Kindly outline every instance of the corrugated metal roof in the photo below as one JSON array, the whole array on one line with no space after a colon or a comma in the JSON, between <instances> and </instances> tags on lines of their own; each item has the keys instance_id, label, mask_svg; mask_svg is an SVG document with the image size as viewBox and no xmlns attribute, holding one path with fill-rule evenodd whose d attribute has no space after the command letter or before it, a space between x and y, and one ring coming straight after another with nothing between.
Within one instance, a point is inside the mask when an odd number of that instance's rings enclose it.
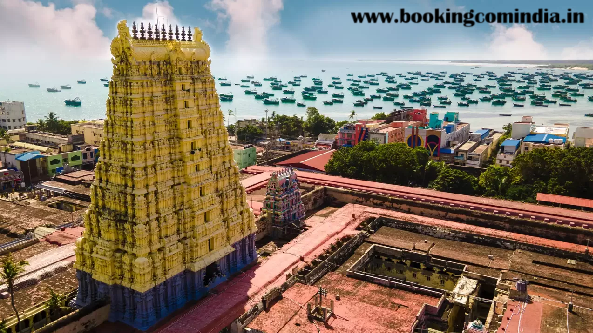
<instances>
[{"instance_id":1,"label":"corrugated metal roof","mask_svg":"<svg viewBox=\"0 0 593 333\"><path fill-rule=\"evenodd\" d=\"M35 152L31 152L23 153L23 154L16 157L15 159L19 161L25 162L30 160L44 157L46 155L42 155L39 151L33 151Z\"/></svg>"},{"instance_id":2,"label":"corrugated metal roof","mask_svg":"<svg viewBox=\"0 0 593 333\"><path fill-rule=\"evenodd\" d=\"M589 208L593 208L593 200L566 196L558 195L551 194L537 193L536 198L537 201L541 201L562 204Z\"/></svg>"},{"instance_id":3,"label":"corrugated metal roof","mask_svg":"<svg viewBox=\"0 0 593 333\"><path fill-rule=\"evenodd\" d=\"M477 130L473 133L484 134L489 132L489 130L485 129L479 129L481 130Z\"/></svg>"},{"instance_id":4,"label":"corrugated metal roof","mask_svg":"<svg viewBox=\"0 0 593 333\"><path fill-rule=\"evenodd\" d=\"M535 142L548 143L550 139L558 139L562 140L563 144L564 142L565 144L566 138L551 134L530 134L525 137L523 141L526 142Z\"/></svg>"},{"instance_id":5,"label":"corrugated metal roof","mask_svg":"<svg viewBox=\"0 0 593 333\"><path fill-rule=\"evenodd\" d=\"M502 142L501 146L513 146L518 147L520 145L521 141L520 140L516 140L508 139L503 142Z\"/></svg>"}]
</instances>

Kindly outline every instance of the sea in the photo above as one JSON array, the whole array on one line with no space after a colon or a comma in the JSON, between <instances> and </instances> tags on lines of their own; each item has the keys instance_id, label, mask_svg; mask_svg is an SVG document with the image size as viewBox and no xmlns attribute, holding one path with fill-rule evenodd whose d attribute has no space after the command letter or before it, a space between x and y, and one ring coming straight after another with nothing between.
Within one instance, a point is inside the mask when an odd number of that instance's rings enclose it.
<instances>
[{"instance_id":1,"label":"sea","mask_svg":"<svg viewBox=\"0 0 593 333\"><path fill-rule=\"evenodd\" d=\"M246 75L252 75L264 85L256 88L258 92L271 92L279 99L285 96L281 90L271 91L270 81L263 81L265 77L274 76L286 83L296 76L307 75L302 79L300 87L293 87L297 101L316 108L323 114L337 121L349 119L352 109L356 119L368 119L378 112L388 113L397 108L392 102L375 100L362 107L354 107L353 103L363 97L353 96L347 88L350 84L347 74L351 73L354 79L359 79L357 75L378 74L384 71L390 75L405 74L409 72L445 72L449 74L462 72L480 74L490 71L498 75L513 72L533 73L544 70L553 73L584 73L578 70L554 69L543 69L529 64L457 63L442 61L373 61L329 60L287 60L245 61L238 63L227 59L218 61L212 60L211 69L214 76L218 93L231 93L235 96L232 102L221 102L221 109L227 118L229 109L233 111L230 122L242 119L261 119L272 113L305 117L306 107L298 107L295 103L275 105L264 105L263 101L244 93L247 88L239 87ZM41 88L29 88L26 80L18 77L0 80L0 100L24 101L28 121L34 122L45 117L50 112L55 112L59 118L70 120L105 119L108 90L99 79L111 76L112 67L106 63L105 68L92 68L92 74L76 73L77 77L53 77L40 80ZM593 102L588 102L587 95L593 95L593 90L584 90L586 97L578 97L578 102L569 107L561 107L553 103L546 107L531 106L529 97L522 108L513 107L513 102L509 97L505 106L492 106L490 102L483 102L467 107L457 107L460 97L453 97L453 90L442 89L442 93L433 95L433 103L439 95L447 95L453 103L445 109L427 107L429 112L438 112L442 115L448 111L458 111L460 121L470 123L471 129L490 128L501 130L503 125L520 120L523 115L531 116L537 125L551 125L555 123L569 123L572 133L578 126L593 126L593 118L585 117L585 113L593 113ZM319 95L316 101L302 101L301 92L304 87L313 85L312 78L322 79L324 88L330 92L326 95ZM396 101L405 101L407 105L420 106L403 99L403 95L422 90L442 81L420 81L409 90L400 90ZM330 100L332 92L341 92L345 94L344 104L324 105L323 101ZM471 75L466 75L465 82L479 85L496 85L496 81L489 81L486 77L476 82ZM381 84L364 90L367 97L378 88L388 86L383 76L377 76ZM79 97L82 101L82 107L66 107L64 100ZM59 87L70 83L72 89L50 94L45 89L49 87ZM332 82L332 77L339 77L345 89L339 90L326 86ZM233 84L229 87L221 87L219 78L225 78ZM476 91L470 98L475 99L484 96ZM77 79L85 79L87 84L77 84ZM545 93L551 97L551 91L535 91L539 94ZM408 81L396 76L397 83ZM491 88L492 93L501 92L496 88ZM500 116L501 112L512 116ZM514 82L513 86L524 85ZM563 84L559 81L551 84Z\"/></svg>"}]
</instances>

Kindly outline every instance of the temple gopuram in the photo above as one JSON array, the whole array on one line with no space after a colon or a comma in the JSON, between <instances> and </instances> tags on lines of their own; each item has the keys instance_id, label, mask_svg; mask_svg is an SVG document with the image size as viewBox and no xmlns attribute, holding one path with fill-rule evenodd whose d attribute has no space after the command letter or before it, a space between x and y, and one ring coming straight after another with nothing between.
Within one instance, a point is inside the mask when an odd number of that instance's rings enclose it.
<instances>
[{"instance_id":1,"label":"temple gopuram","mask_svg":"<svg viewBox=\"0 0 593 333\"><path fill-rule=\"evenodd\" d=\"M96 178L91 189L92 202L85 216L85 232L76 245L76 267L79 286L76 302L79 307L101 300L109 300L111 304L110 321L120 321L144 331L189 301L201 298L207 291L256 260L254 217L247 203L225 127L213 76L210 71L210 47L203 39L201 31L175 27L155 26L140 24L139 31L134 23L131 34L125 20L118 23L118 35L111 43L113 74L110 83L100 161L95 168Z\"/></svg>"},{"instance_id":2,"label":"temple gopuram","mask_svg":"<svg viewBox=\"0 0 593 333\"><path fill-rule=\"evenodd\" d=\"M267 188L262 211L266 214L271 223L271 233L273 237L282 237L291 234L299 233L303 223L303 218L305 215L305 209L301 197L297 176L292 168L288 168L281 171L272 173Z\"/></svg>"}]
</instances>

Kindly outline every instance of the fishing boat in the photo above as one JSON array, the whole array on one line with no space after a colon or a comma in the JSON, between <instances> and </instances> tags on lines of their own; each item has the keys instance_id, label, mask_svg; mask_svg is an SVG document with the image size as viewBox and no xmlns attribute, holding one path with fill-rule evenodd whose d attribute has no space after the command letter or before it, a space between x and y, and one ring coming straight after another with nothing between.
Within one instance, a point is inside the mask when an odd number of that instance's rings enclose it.
<instances>
[{"instance_id":1,"label":"fishing boat","mask_svg":"<svg viewBox=\"0 0 593 333\"><path fill-rule=\"evenodd\" d=\"M394 101L395 99L394 97L390 96L383 96L382 100L385 101Z\"/></svg>"},{"instance_id":2,"label":"fishing boat","mask_svg":"<svg viewBox=\"0 0 593 333\"><path fill-rule=\"evenodd\" d=\"M72 106L77 107L81 106L81 99L80 101L79 97L74 98L76 99L72 99L66 100L64 101L67 107L68 106Z\"/></svg>"},{"instance_id":3,"label":"fishing boat","mask_svg":"<svg viewBox=\"0 0 593 333\"><path fill-rule=\"evenodd\" d=\"M104 85L103 83L104 87L109 87L109 83L104 83Z\"/></svg>"},{"instance_id":4,"label":"fishing boat","mask_svg":"<svg viewBox=\"0 0 593 333\"><path fill-rule=\"evenodd\" d=\"M524 105L522 104L514 103L513 106L516 107L524 107Z\"/></svg>"},{"instance_id":5,"label":"fishing boat","mask_svg":"<svg viewBox=\"0 0 593 333\"><path fill-rule=\"evenodd\" d=\"M27 85L30 87L35 88L39 88L40 86L40 84L36 82L37 83L29 84Z\"/></svg>"},{"instance_id":6,"label":"fishing boat","mask_svg":"<svg viewBox=\"0 0 593 333\"><path fill-rule=\"evenodd\" d=\"M53 87L51 88L47 88L47 92L61 92L61 90L57 88Z\"/></svg>"},{"instance_id":7,"label":"fishing boat","mask_svg":"<svg viewBox=\"0 0 593 333\"><path fill-rule=\"evenodd\" d=\"M365 106L365 103L361 101L356 101L358 102L354 102L353 105L356 107L361 107Z\"/></svg>"},{"instance_id":8,"label":"fishing boat","mask_svg":"<svg viewBox=\"0 0 593 333\"><path fill-rule=\"evenodd\" d=\"M565 106L568 107L572 106L569 104L560 103L557 105L561 106Z\"/></svg>"},{"instance_id":9,"label":"fishing boat","mask_svg":"<svg viewBox=\"0 0 593 333\"><path fill-rule=\"evenodd\" d=\"M282 103L295 103L296 101L296 99L292 97L284 97L282 98L281 99Z\"/></svg>"},{"instance_id":10,"label":"fishing boat","mask_svg":"<svg viewBox=\"0 0 593 333\"><path fill-rule=\"evenodd\" d=\"M541 107L548 107L548 105L542 104L538 104L534 106Z\"/></svg>"},{"instance_id":11,"label":"fishing boat","mask_svg":"<svg viewBox=\"0 0 593 333\"><path fill-rule=\"evenodd\" d=\"M373 106L373 109L382 109L382 107L380 106Z\"/></svg>"},{"instance_id":12,"label":"fishing boat","mask_svg":"<svg viewBox=\"0 0 593 333\"><path fill-rule=\"evenodd\" d=\"M585 114L586 117L593 117L593 114Z\"/></svg>"},{"instance_id":13,"label":"fishing boat","mask_svg":"<svg viewBox=\"0 0 593 333\"><path fill-rule=\"evenodd\" d=\"M326 105L333 105L333 101L323 101L323 104Z\"/></svg>"},{"instance_id":14,"label":"fishing boat","mask_svg":"<svg viewBox=\"0 0 593 333\"><path fill-rule=\"evenodd\" d=\"M332 97L337 98L344 98L344 94L342 93L332 93Z\"/></svg>"},{"instance_id":15,"label":"fishing boat","mask_svg":"<svg viewBox=\"0 0 593 333\"><path fill-rule=\"evenodd\" d=\"M499 114L499 116L512 116L512 114Z\"/></svg>"},{"instance_id":16,"label":"fishing boat","mask_svg":"<svg viewBox=\"0 0 593 333\"><path fill-rule=\"evenodd\" d=\"M402 102L396 101L392 103L396 106L404 106L405 104L405 102Z\"/></svg>"},{"instance_id":17,"label":"fishing boat","mask_svg":"<svg viewBox=\"0 0 593 333\"><path fill-rule=\"evenodd\" d=\"M228 82L224 81L226 82L221 82L220 85L223 86L229 86L233 85L229 82Z\"/></svg>"},{"instance_id":18,"label":"fishing boat","mask_svg":"<svg viewBox=\"0 0 593 333\"><path fill-rule=\"evenodd\" d=\"M71 89L71 86L69 85L61 85L61 89L66 89L64 90Z\"/></svg>"},{"instance_id":19,"label":"fishing boat","mask_svg":"<svg viewBox=\"0 0 593 333\"><path fill-rule=\"evenodd\" d=\"M275 98L271 99L270 98L266 98L265 100L264 98L264 104L279 105L279 100Z\"/></svg>"},{"instance_id":20,"label":"fishing boat","mask_svg":"<svg viewBox=\"0 0 593 333\"><path fill-rule=\"evenodd\" d=\"M298 107L305 107L307 106L303 103L299 102L297 104Z\"/></svg>"},{"instance_id":21,"label":"fishing boat","mask_svg":"<svg viewBox=\"0 0 593 333\"><path fill-rule=\"evenodd\" d=\"M336 98L332 98L332 101L335 103L344 103L343 99Z\"/></svg>"},{"instance_id":22,"label":"fishing boat","mask_svg":"<svg viewBox=\"0 0 593 333\"><path fill-rule=\"evenodd\" d=\"M444 105L435 105L432 107L437 108L446 108L446 106Z\"/></svg>"},{"instance_id":23,"label":"fishing boat","mask_svg":"<svg viewBox=\"0 0 593 333\"><path fill-rule=\"evenodd\" d=\"M492 101L492 105L501 106L505 105L507 101L506 100L502 100L498 99Z\"/></svg>"},{"instance_id":24,"label":"fishing boat","mask_svg":"<svg viewBox=\"0 0 593 333\"><path fill-rule=\"evenodd\" d=\"M244 93L247 94L255 95L259 92L256 91L258 90L252 89L248 90L244 90Z\"/></svg>"},{"instance_id":25,"label":"fishing boat","mask_svg":"<svg viewBox=\"0 0 593 333\"><path fill-rule=\"evenodd\" d=\"M294 95L295 91L291 89L287 89L283 90L284 95L285 94L289 94Z\"/></svg>"},{"instance_id":26,"label":"fishing boat","mask_svg":"<svg viewBox=\"0 0 593 333\"><path fill-rule=\"evenodd\" d=\"M463 107L468 107L469 105L469 103L465 102L458 102L458 106Z\"/></svg>"},{"instance_id":27,"label":"fishing boat","mask_svg":"<svg viewBox=\"0 0 593 333\"><path fill-rule=\"evenodd\" d=\"M77 83L80 84L86 84L86 80L82 79L84 80L77 80Z\"/></svg>"},{"instance_id":28,"label":"fishing boat","mask_svg":"<svg viewBox=\"0 0 593 333\"><path fill-rule=\"evenodd\" d=\"M220 94L219 96L221 101L224 102L228 102L233 101L233 97L235 97L231 94Z\"/></svg>"},{"instance_id":29,"label":"fishing boat","mask_svg":"<svg viewBox=\"0 0 593 333\"><path fill-rule=\"evenodd\" d=\"M100 80L100 81L107 82L110 80L107 78L103 78L101 79Z\"/></svg>"}]
</instances>

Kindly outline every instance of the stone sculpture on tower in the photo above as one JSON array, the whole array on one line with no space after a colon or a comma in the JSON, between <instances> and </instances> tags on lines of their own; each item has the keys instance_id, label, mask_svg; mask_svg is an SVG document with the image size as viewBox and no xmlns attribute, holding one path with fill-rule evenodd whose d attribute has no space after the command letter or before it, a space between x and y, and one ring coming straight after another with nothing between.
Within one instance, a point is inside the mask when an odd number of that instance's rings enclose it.
<instances>
[{"instance_id":1,"label":"stone sculpture on tower","mask_svg":"<svg viewBox=\"0 0 593 333\"><path fill-rule=\"evenodd\" d=\"M305 211L304 205L302 201L297 174L292 168L287 168L277 172L273 172L267 186L266 195L262 212L266 214L271 224L271 231L272 237L279 238L300 233L304 221Z\"/></svg>"},{"instance_id":2,"label":"stone sculpture on tower","mask_svg":"<svg viewBox=\"0 0 593 333\"><path fill-rule=\"evenodd\" d=\"M121 321L141 330L145 330L189 301L202 297L209 289L256 260L255 243L255 222L240 181L225 127L214 80L210 72L210 48L202 39L202 32L195 27L193 37L190 30L162 27L141 24L139 31L134 23L131 35L125 20L118 23L118 35L111 43L113 74L110 83L100 160L95 169L96 176L91 191L91 204L85 216L85 233L76 243L76 267L79 286L76 302L80 307L105 298L111 301L110 321Z\"/></svg>"}]
</instances>

